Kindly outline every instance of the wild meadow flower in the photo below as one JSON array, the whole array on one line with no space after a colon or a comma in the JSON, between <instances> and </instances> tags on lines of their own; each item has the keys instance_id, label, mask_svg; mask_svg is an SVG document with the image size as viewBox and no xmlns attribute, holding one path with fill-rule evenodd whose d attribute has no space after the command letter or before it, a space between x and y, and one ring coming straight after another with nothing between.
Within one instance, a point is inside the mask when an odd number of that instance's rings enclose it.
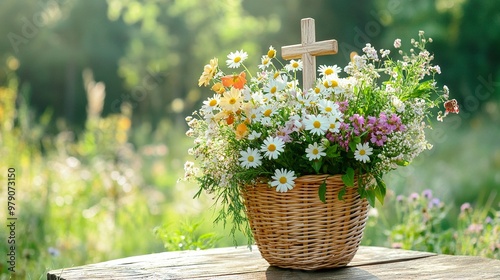
<instances>
[{"instance_id":1,"label":"wild meadow flower","mask_svg":"<svg viewBox=\"0 0 500 280\"><path fill-rule=\"evenodd\" d=\"M330 126L329 122L327 118L321 115L307 115L304 121L305 127L305 129L316 135L324 135L327 130L328 130Z\"/></svg>"},{"instance_id":2,"label":"wild meadow flower","mask_svg":"<svg viewBox=\"0 0 500 280\"><path fill-rule=\"evenodd\" d=\"M294 60L292 59L289 64L286 65L285 68L288 71L294 72L301 71L303 66L303 62L299 59L300 60Z\"/></svg>"},{"instance_id":3,"label":"wild meadow flower","mask_svg":"<svg viewBox=\"0 0 500 280\"><path fill-rule=\"evenodd\" d=\"M261 156L257 149L253 149L249 147L246 151L241 151L240 153L241 157L239 159L243 167L248 168L257 167L261 165Z\"/></svg>"},{"instance_id":4,"label":"wild meadow flower","mask_svg":"<svg viewBox=\"0 0 500 280\"><path fill-rule=\"evenodd\" d=\"M310 144L308 146L305 150L306 154L306 156L310 161L319 159L324 156L326 156L326 154L324 151L324 147L320 146L318 146L318 143L314 142L316 143Z\"/></svg>"},{"instance_id":5,"label":"wild meadow flower","mask_svg":"<svg viewBox=\"0 0 500 280\"><path fill-rule=\"evenodd\" d=\"M364 163L371 161L369 156L372 155L373 148L369 147L368 143L363 143L365 144L358 143L356 146L356 150L354 154L355 159Z\"/></svg>"},{"instance_id":6,"label":"wild meadow flower","mask_svg":"<svg viewBox=\"0 0 500 280\"><path fill-rule=\"evenodd\" d=\"M235 88L230 88L232 89L228 92L224 92L224 93L220 100L220 105L223 110L231 112L235 112L239 110L241 105L242 99L241 91Z\"/></svg>"},{"instance_id":7,"label":"wild meadow flower","mask_svg":"<svg viewBox=\"0 0 500 280\"><path fill-rule=\"evenodd\" d=\"M201 86L203 86L201 85L207 86L212 79L215 74L217 70L218 64L218 59L216 58L212 58L214 59L211 59L209 64L205 65L204 70L202 74L199 79L198 85Z\"/></svg>"},{"instance_id":8,"label":"wild meadow flower","mask_svg":"<svg viewBox=\"0 0 500 280\"><path fill-rule=\"evenodd\" d=\"M319 73L321 77L337 77L340 72L342 71L341 68L336 65L333 66L321 65L318 70Z\"/></svg>"},{"instance_id":9,"label":"wild meadow flower","mask_svg":"<svg viewBox=\"0 0 500 280\"><path fill-rule=\"evenodd\" d=\"M401 39L397 39L395 40L393 45L395 46L393 47L397 49L401 47Z\"/></svg>"},{"instance_id":10,"label":"wild meadow flower","mask_svg":"<svg viewBox=\"0 0 500 280\"><path fill-rule=\"evenodd\" d=\"M248 54L242 50L239 51L234 52L232 52L227 56L228 60L226 60L226 63L229 68L239 68L242 62L246 60L248 58Z\"/></svg>"},{"instance_id":11,"label":"wild meadow flower","mask_svg":"<svg viewBox=\"0 0 500 280\"><path fill-rule=\"evenodd\" d=\"M272 59L276 57L276 53L277 53L274 47L272 46L270 46L268 51L266 55L267 55L268 58Z\"/></svg>"},{"instance_id":12,"label":"wild meadow flower","mask_svg":"<svg viewBox=\"0 0 500 280\"><path fill-rule=\"evenodd\" d=\"M266 138L261 146L261 151L265 153L264 155L270 159L277 159L280 153L284 151L285 142L281 139L277 137L274 137L270 136Z\"/></svg>"},{"instance_id":13,"label":"wild meadow flower","mask_svg":"<svg viewBox=\"0 0 500 280\"><path fill-rule=\"evenodd\" d=\"M276 187L276 191L279 192L286 192L294 187L295 183L294 180L296 179L294 171L290 171L285 169L276 169L275 174L271 177L272 181L270 182L271 186Z\"/></svg>"},{"instance_id":14,"label":"wild meadow flower","mask_svg":"<svg viewBox=\"0 0 500 280\"><path fill-rule=\"evenodd\" d=\"M258 69L264 70L266 69L273 64L271 60L272 59L267 56L268 55L263 55L261 58L261 63L258 67L260 68Z\"/></svg>"}]
</instances>

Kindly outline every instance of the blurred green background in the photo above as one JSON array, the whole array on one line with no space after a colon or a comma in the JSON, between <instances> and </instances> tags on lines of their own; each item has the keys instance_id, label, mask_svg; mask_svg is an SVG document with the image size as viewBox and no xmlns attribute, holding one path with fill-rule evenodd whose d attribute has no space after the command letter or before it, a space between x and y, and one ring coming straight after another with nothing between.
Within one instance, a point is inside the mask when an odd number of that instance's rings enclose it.
<instances>
[{"instance_id":1,"label":"blurred green background","mask_svg":"<svg viewBox=\"0 0 500 280\"><path fill-rule=\"evenodd\" d=\"M179 181L191 142L184 134L187 128L184 120L211 93L206 89L197 87L198 78L211 57L218 57L221 64L229 52L242 49L249 53L248 67L255 70L261 56L271 44L275 48L300 42L300 18L312 17L316 20L316 40L338 39L339 55L318 58L318 64L347 64L350 51L360 51L368 41L377 48L391 48L395 37L407 42L422 30L434 41L429 47L443 73L436 79L450 88L451 96L459 101L461 112L446 119L444 123L436 123L428 138L435 148L423 154L410 166L387 175L387 183L393 196L431 189L451 209L447 215L456 217L461 203L468 202L490 214L500 207L500 67L500 5L494 0L380 0L355 2L324 0L310 1L288 0L142 0L42 0L32 1L4 0L0 3L0 177L1 186L0 219L4 224L7 216L6 174L9 167L16 168L17 274L9 274L5 257L0 263L1 278L40 279L47 270L166 250L192 249L234 245L221 226L212 227L211 197L193 201L198 186ZM367 230L366 244L391 246L385 228ZM5 256L7 251L7 233L1 230L0 255Z\"/></svg>"}]
</instances>

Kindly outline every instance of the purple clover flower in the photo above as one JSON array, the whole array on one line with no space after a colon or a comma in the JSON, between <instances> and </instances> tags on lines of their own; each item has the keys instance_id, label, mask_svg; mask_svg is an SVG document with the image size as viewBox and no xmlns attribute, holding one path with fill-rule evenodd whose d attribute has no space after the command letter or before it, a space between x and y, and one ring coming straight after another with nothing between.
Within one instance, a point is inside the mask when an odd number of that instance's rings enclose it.
<instances>
[{"instance_id":1,"label":"purple clover flower","mask_svg":"<svg viewBox=\"0 0 500 280\"><path fill-rule=\"evenodd\" d=\"M364 117L358 114L354 114L354 115L349 118L349 119L351 122L354 129L353 130L354 134L357 136L361 135L364 131L365 129L364 127L365 121Z\"/></svg>"},{"instance_id":2,"label":"purple clover flower","mask_svg":"<svg viewBox=\"0 0 500 280\"><path fill-rule=\"evenodd\" d=\"M461 213L469 212L472 211L472 208L470 203L466 202L467 203L463 203L460 208L461 209Z\"/></svg>"},{"instance_id":3,"label":"purple clover flower","mask_svg":"<svg viewBox=\"0 0 500 280\"><path fill-rule=\"evenodd\" d=\"M409 198L411 201L415 201L419 199L419 194L417 193L414 193L410 194Z\"/></svg>"},{"instance_id":4,"label":"purple clover flower","mask_svg":"<svg viewBox=\"0 0 500 280\"><path fill-rule=\"evenodd\" d=\"M428 206L429 208L433 208L437 207L440 208L441 206L441 202L439 198L434 198L429 202Z\"/></svg>"},{"instance_id":5,"label":"purple clover flower","mask_svg":"<svg viewBox=\"0 0 500 280\"><path fill-rule=\"evenodd\" d=\"M347 110L349 105L348 106L348 101L338 101L340 102L336 102L339 106L339 110L343 115L346 110Z\"/></svg>"},{"instance_id":6,"label":"purple clover flower","mask_svg":"<svg viewBox=\"0 0 500 280\"><path fill-rule=\"evenodd\" d=\"M493 224L493 219L489 216L488 215L485 219L485 222L483 223L488 224Z\"/></svg>"},{"instance_id":7,"label":"purple clover flower","mask_svg":"<svg viewBox=\"0 0 500 280\"><path fill-rule=\"evenodd\" d=\"M427 199L431 199L432 197L432 190L428 189L427 189L422 192L422 196Z\"/></svg>"}]
</instances>

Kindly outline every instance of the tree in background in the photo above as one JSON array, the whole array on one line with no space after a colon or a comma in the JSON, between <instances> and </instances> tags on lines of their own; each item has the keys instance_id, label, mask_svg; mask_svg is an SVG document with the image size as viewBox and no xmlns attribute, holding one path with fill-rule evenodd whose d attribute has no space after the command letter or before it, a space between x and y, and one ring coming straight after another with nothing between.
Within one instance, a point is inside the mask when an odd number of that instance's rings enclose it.
<instances>
[{"instance_id":1,"label":"tree in background","mask_svg":"<svg viewBox=\"0 0 500 280\"><path fill-rule=\"evenodd\" d=\"M320 40L334 38L339 41L339 55L319 59L321 64L345 64L351 51L359 51L368 42L380 47L391 46L395 37L409 37L421 30L434 39L433 52L440 53L438 62L446 71L438 78L449 86L470 113L478 112L481 104L488 100L498 100L498 90L495 83L499 76L496 64L500 58L495 49L499 42L500 8L491 0L474 1L470 0L387 0L365 1L360 6L343 1L318 0L312 3L296 0L277 0L272 2L257 0L248 1L236 0L211 1L207 0L166 1L148 0L91 0L87 1L53 0L31 2L8 0L0 2L0 53L3 60L14 58L20 63L17 72L21 86L25 86L31 97L31 105L39 116L47 108L53 108L55 116L81 127L84 123L86 100L81 74L86 67L93 70L96 80L105 82L107 91L104 114L118 112L122 102L133 106L135 121L157 123L160 118L177 119L180 124L184 115L191 112L203 93L195 84L201 68L214 56L222 57L232 51L241 49L257 55L265 51L269 45L280 46L298 43L300 39L300 18L313 17L316 21L316 37Z\"/></svg>"}]
</instances>

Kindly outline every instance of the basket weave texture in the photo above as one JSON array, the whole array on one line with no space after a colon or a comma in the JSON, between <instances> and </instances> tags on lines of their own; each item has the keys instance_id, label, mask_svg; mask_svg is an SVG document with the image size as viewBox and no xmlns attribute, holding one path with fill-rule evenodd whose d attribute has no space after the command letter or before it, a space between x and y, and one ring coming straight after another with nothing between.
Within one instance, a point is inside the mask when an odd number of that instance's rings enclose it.
<instances>
[{"instance_id":1,"label":"basket weave texture","mask_svg":"<svg viewBox=\"0 0 500 280\"><path fill-rule=\"evenodd\" d=\"M285 193L279 193L265 182L255 184L247 187L242 191L247 213L255 240L261 254L270 265L279 267L306 270L314 270L346 266L352 259L357 251L362 238L366 222L368 210L368 202L359 196L356 185L347 189L342 201L338 200L338 192L345 186L340 175L309 175L296 178L294 188ZM318 195L319 186L326 179L327 184L326 203L321 202Z\"/></svg>"}]
</instances>

